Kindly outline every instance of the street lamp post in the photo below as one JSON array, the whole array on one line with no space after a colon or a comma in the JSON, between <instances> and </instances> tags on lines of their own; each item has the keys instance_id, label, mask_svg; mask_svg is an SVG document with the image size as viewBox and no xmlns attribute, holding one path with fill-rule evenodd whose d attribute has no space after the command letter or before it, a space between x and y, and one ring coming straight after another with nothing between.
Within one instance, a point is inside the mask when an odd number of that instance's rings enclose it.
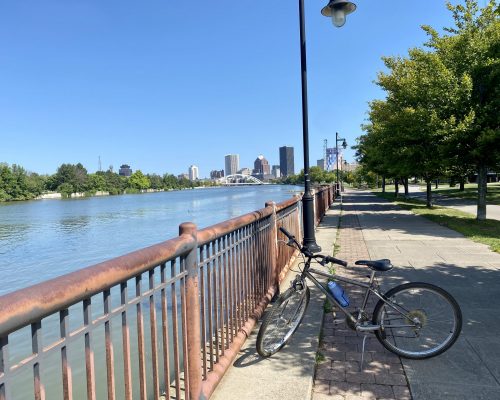
<instances>
[{"instance_id":1,"label":"street lamp post","mask_svg":"<svg viewBox=\"0 0 500 400\"><path fill-rule=\"evenodd\" d=\"M336 132L336 152L337 162L336 160L337 167L336 169L337 173L337 177L336 181L337 185L337 196L340 195L340 190L339 171L339 160L338 143L341 142L342 142L342 146L345 150L347 146L347 144L345 138L339 138L338 136L338 132Z\"/></svg>"},{"instance_id":2,"label":"street lamp post","mask_svg":"<svg viewBox=\"0 0 500 400\"><path fill-rule=\"evenodd\" d=\"M299 0L300 39L301 59L301 76L302 98L303 136L304 166L304 194L302 199L303 205L303 225L304 229L303 246L308 248L312 252L317 252L321 251L321 247L316 243L314 229L314 210L313 203L314 199L311 192L311 188L309 162L308 114L307 91L307 74L306 51L305 25L304 12L304 0ZM338 0L330 0L327 6L322 9L321 13L325 16L332 18L332 22L336 27L340 27L344 25L346 16L351 13L356 9L356 5L350 1Z\"/></svg>"}]
</instances>

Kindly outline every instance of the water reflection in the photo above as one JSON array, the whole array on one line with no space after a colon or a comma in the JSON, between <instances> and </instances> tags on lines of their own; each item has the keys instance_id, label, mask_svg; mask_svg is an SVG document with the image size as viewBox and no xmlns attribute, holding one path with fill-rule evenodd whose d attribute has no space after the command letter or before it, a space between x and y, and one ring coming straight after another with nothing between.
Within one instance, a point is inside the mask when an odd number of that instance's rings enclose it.
<instances>
[{"instance_id":1,"label":"water reflection","mask_svg":"<svg viewBox=\"0 0 500 400\"><path fill-rule=\"evenodd\" d=\"M74 217L68 217L64 218L59 221L59 226L61 230L66 233L81 233L81 229L88 227L92 220L91 216L78 216Z\"/></svg>"}]
</instances>

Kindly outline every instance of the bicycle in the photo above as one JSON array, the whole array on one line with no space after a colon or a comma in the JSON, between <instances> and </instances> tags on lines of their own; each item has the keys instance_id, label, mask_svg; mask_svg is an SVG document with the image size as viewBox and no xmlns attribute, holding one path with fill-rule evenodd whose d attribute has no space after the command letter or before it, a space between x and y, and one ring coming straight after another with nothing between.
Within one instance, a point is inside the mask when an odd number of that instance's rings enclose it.
<instances>
[{"instance_id":1,"label":"bicycle","mask_svg":"<svg viewBox=\"0 0 500 400\"><path fill-rule=\"evenodd\" d=\"M331 263L347 267L347 262L328 256L313 253L299 244L293 235L281 226L280 231L289 238L287 245L295 247L303 254L305 261L301 272L291 283L291 287L279 296L267 313L258 332L256 347L260 356L268 357L274 354L284 346L299 326L305 313L310 297L310 292L305 279L312 281L340 311L344 313L347 326L356 331L364 333L362 352L362 362L364 351L365 341L368 333L374 333L376 337L385 348L401 357L413 359L425 359L441 354L453 345L461 332L462 318L460 307L454 298L442 288L428 283L412 282L397 286L382 294L375 278L377 272L386 272L393 268L389 259L372 261L368 260L358 260L354 264L368 266L371 270L368 283L331 274L311 268L312 259L324 266ZM343 282L366 289L361 307L352 313L347 310L331 293L314 275L325 277L330 280ZM366 310L370 293L379 298L370 319Z\"/></svg>"}]
</instances>

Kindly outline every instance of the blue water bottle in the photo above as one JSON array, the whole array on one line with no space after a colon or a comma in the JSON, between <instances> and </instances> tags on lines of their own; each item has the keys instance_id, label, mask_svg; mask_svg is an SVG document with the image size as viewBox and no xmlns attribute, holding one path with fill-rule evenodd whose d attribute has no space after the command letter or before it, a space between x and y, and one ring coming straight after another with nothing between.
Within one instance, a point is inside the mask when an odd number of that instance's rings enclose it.
<instances>
[{"instance_id":1,"label":"blue water bottle","mask_svg":"<svg viewBox=\"0 0 500 400\"><path fill-rule=\"evenodd\" d=\"M349 299L343 288L337 283L333 281L329 281L327 286L329 290L333 296L342 306L343 307L347 307L349 304Z\"/></svg>"}]
</instances>

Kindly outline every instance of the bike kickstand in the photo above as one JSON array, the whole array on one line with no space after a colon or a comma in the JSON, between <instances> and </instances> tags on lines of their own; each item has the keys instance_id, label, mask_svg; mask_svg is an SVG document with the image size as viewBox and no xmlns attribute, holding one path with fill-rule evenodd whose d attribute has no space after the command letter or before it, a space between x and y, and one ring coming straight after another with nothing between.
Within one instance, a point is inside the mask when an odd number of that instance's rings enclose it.
<instances>
[{"instance_id":1,"label":"bike kickstand","mask_svg":"<svg viewBox=\"0 0 500 400\"><path fill-rule=\"evenodd\" d=\"M368 336L366 334L363 336L362 349L361 359L360 368L360 372L363 372L364 354L365 350L365 346L366 340Z\"/></svg>"}]
</instances>

